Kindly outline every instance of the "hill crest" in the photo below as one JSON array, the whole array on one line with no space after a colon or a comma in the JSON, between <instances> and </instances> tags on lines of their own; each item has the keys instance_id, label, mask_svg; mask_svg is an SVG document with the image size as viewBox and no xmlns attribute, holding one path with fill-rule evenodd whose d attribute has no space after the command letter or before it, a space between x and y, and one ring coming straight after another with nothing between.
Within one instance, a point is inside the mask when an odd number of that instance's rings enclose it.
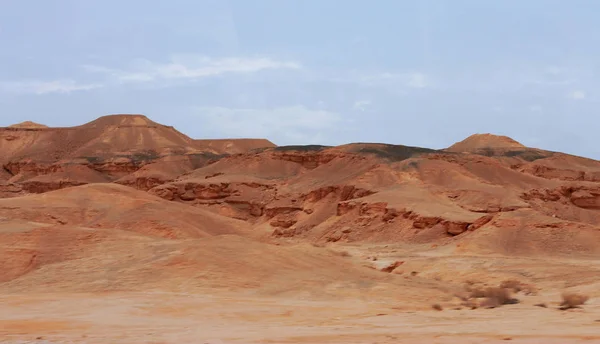
<instances>
[{"instance_id":1,"label":"hill crest","mask_svg":"<svg viewBox=\"0 0 600 344\"><path fill-rule=\"evenodd\" d=\"M11 125L7 128L24 129L42 129L49 128L48 126L30 121L25 121L20 123Z\"/></svg>"},{"instance_id":2,"label":"hill crest","mask_svg":"<svg viewBox=\"0 0 600 344\"><path fill-rule=\"evenodd\" d=\"M274 143L267 139L261 138L238 138L234 139L199 139L193 140L200 149L204 148L211 149L223 154L234 154L245 153L254 149L267 148L271 148L278 147Z\"/></svg>"},{"instance_id":3,"label":"hill crest","mask_svg":"<svg viewBox=\"0 0 600 344\"><path fill-rule=\"evenodd\" d=\"M151 120L151 119L146 116L142 114L112 114L108 115L102 116L81 126L84 127L106 127L115 126L119 127L123 126L132 127L167 127Z\"/></svg>"},{"instance_id":4,"label":"hill crest","mask_svg":"<svg viewBox=\"0 0 600 344\"><path fill-rule=\"evenodd\" d=\"M491 148L528 148L515 140L507 136L491 134L492 133L481 133L479 134L474 134L461 141L457 142L446 149L446 151L455 152L470 152L482 149Z\"/></svg>"}]
</instances>

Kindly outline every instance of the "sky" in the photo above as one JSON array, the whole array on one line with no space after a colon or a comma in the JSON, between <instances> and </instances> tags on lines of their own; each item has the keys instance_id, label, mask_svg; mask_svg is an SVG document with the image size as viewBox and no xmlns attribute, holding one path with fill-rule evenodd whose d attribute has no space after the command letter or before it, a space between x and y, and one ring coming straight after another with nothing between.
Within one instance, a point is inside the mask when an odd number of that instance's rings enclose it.
<instances>
[{"instance_id":1,"label":"sky","mask_svg":"<svg viewBox=\"0 0 600 344\"><path fill-rule=\"evenodd\" d=\"M600 2L593 0L445 0L173 0L169 1L113 0L1 0L0 9L0 127L28 120L52 126L70 126L82 124L104 115L125 113L142 114L195 138L264 137L279 145L300 144L336 145L353 142L380 142L442 149L475 133L490 133L510 136L525 145L600 159L600 146L596 141L600 120L596 112L600 101Z\"/></svg>"}]
</instances>

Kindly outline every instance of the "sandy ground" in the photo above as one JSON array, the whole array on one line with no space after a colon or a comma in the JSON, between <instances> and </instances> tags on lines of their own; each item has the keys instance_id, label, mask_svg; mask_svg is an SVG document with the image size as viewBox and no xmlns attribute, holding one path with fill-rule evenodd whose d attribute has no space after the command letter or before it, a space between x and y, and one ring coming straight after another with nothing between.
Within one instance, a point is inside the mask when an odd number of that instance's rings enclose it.
<instances>
[{"instance_id":1,"label":"sandy ground","mask_svg":"<svg viewBox=\"0 0 600 344\"><path fill-rule=\"evenodd\" d=\"M596 262L587 260L576 260L443 256L427 252L403 251L386 245L386 251L381 247L345 247L354 255L376 252L380 266L390 259L405 259L411 269L420 270L419 275L404 277L423 281L423 285L435 280L454 283L465 278L495 280L529 271L528 281L535 280L540 293L531 296L517 295L521 303L492 309L470 309L460 306L451 296L439 302L446 308L440 312L429 308L431 300L415 298L404 300L400 289L396 297L347 298L347 291L340 291L340 299L293 296L270 296L250 290L236 292L213 289L198 290L188 293L159 292L53 293L6 293L0 296L0 343L316 343L502 343L600 343L600 298L594 298L598 290ZM582 308L563 311L557 309L561 292L567 285L593 296ZM361 257L353 256L355 263L367 263ZM542 302L547 303L547 308L534 306ZM454 273L447 265L455 266Z\"/></svg>"},{"instance_id":2,"label":"sandy ground","mask_svg":"<svg viewBox=\"0 0 600 344\"><path fill-rule=\"evenodd\" d=\"M376 302L321 302L306 300L240 298L235 296L161 293L113 293L102 295L79 294L75 295L18 295L4 296L0 299L3 311L0 317L0 333L3 343L24 343L28 341L39 343L301 343L493 343L509 341L516 343L600 343L600 305L591 304L580 310L562 311L525 305L514 305L490 310L400 311Z\"/></svg>"}]
</instances>

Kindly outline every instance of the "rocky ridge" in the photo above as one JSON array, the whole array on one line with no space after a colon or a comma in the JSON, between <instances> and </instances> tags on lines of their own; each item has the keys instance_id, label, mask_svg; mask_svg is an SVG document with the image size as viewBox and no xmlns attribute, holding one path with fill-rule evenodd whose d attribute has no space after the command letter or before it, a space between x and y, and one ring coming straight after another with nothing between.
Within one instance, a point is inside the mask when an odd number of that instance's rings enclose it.
<instances>
[{"instance_id":1,"label":"rocky ridge","mask_svg":"<svg viewBox=\"0 0 600 344\"><path fill-rule=\"evenodd\" d=\"M444 150L384 144L357 143L337 147L315 146L298 146L278 147L265 140L243 141L235 148L236 140L193 140L170 127L160 125L140 115L128 116L119 115L104 117L79 127L55 129L31 125L0 129L0 146L5 147L0 178L0 197L13 197L96 183L117 183L147 192L162 199L204 209L217 214L244 221L261 236L276 240L306 240L314 242L401 241L455 245L463 241L478 242L479 232L494 233L516 219L524 230L561 226L574 230L591 229L600 225L600 187L596 184L600 175L600 162L564 154L525 147L512 139L488 134L475 135ZM40 158L42 146L54 153Z\"/></svg>"}]
</instances>

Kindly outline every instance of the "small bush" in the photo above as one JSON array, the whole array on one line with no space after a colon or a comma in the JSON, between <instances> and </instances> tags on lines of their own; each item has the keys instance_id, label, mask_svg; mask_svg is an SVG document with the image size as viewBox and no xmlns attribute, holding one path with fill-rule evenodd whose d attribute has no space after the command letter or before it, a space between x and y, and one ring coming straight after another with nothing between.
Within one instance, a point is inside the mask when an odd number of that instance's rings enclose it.
<instances>
[{"instance_id":1,"label":"small bush","mask_svg":"<svg viewBox=\"0 0 600 344\"><path fill-rule=\"evenodd\" d=\"M486 289L485 294L487 298L496 300L499 304L500 305L507 304L510 299L510 293L508 289L507 288L497 287L491 287Z\"/></svg>"},{"instance_id":2,"label":"small bush","mask_svg":"<svg viewBox=\"0 0 600 344\"><path fill-rule=\"evenodd\" d=\"M480 304L481 307L484 308L496 308L500 306L501 306L501 304L497 299L491 298L485 298Z\"/></svg>"},{"instance_id":3,"label":"small bush","mask_svg":"<svg viewBox=\"0 0 600 344\"><path fill-rule=\"evenodd\" d=\"M473 288L469 288L470 296L472 298L483 298L487 297L487 290L479 287L471 287Z\"/></svg>"},{"instance_id":4,"label":"small bush","mask_svg":"<svg viewBox=\"0 0 600 344\"><path fill-rule=\"evenodd\" d=\"M510 279L502 282L499 286L501 288L511 289L512 291L516 293L520 292L523 288L523 284L520 281L512 279Z\"/></svg>"},{"instance_id":5,"label":"small bush","mask_svg":"<svg viewBox=\"0 0 600 344\"><path fill-rule=\"evenodd\" d=\"M502 282L499 287L489 287L478 285L478 282L472 281L466 281L462 291L455 291L453 295L462 301L461 306L473 309L480 308L495 308L503 305L520 303L518 299L512 297L513 290L523 290L524 285L517 281L511 281ZM480 303L477 299L483 299Z\"/></svg>"},{"instance_id":6,"label":"small bush","mask_svg":"<svg viewBox=\"0 0 600 344\"><path fill-rule=\"evenodd\" d=\"M463 306L473 310L479 308L480 305L479 304L476 300L470 299L471 300L467 300L461 303L461 306Z\"/></svg>"},{"instance_id":7,"label":"small bush","mask_svg":"<svg viewBox=\"0 0 600 344\"><path fill-rule=\"evenodd\" d=\"M469 293L464 291L458 291L454 292L453 296L461 300L462 301L466 301L470 299L471 297Z\"/></svg>"},{"instance_id":8,"label":"small bush","mask_svg":"<svg viewBox=\"0 0 600 344\"><path fill-rule=\"evenodd\" d=\"M443 307L439 304L433 304L432 307L434 310L441 311L443 310Z\"/></svg>"},{"instance_id":9,"label":"small bush","mask_svg":"<svg viewBox=\"0 0 600 344\"><path fill-rule=\"evenodd\" d=\"M590 298L586 295L579 294L573 293L564 293L560 296L562 296L562 301L560 305L560 309L564 310L574 308L579 308L579 306L583 305Z\"/></svg>"},{"instance_id":10,"label":"small bush","mask_svg":"<svg viewBox=\"0 0 600 344\"><path fill-rule=\"evenodd\" d=\"M533 295L537 294L537 289L532 285L523 283L517 280L511 279L502 282L499 286L501 288L506 288L512 290L512 292L517 293L521 292L525 294L526 295Z\"/></svg>"},{"instance_id":11,"label":"small bush","mask_svg":"<svg viewBox=\"0 0 600 344\"><path fill-rule=\"evenodd\" d=\"M518 303L518 300L511 297L510 290L506 288L496 287L490 287L485 290L485 295L486 299L482 302L481 306L487 308L493 308L508 304L513 304Z\"/></svg>"},{"instance_id":12,"label":"small bush","mask_svg":"<svg viewBox=\"0 0 600 344\"><path fill-rule=\"evenodd\" d=\"M466 286L472 286L478 283L477 281L470 279L469 279L464 282Z\"/></svg>"}]
</instances>

